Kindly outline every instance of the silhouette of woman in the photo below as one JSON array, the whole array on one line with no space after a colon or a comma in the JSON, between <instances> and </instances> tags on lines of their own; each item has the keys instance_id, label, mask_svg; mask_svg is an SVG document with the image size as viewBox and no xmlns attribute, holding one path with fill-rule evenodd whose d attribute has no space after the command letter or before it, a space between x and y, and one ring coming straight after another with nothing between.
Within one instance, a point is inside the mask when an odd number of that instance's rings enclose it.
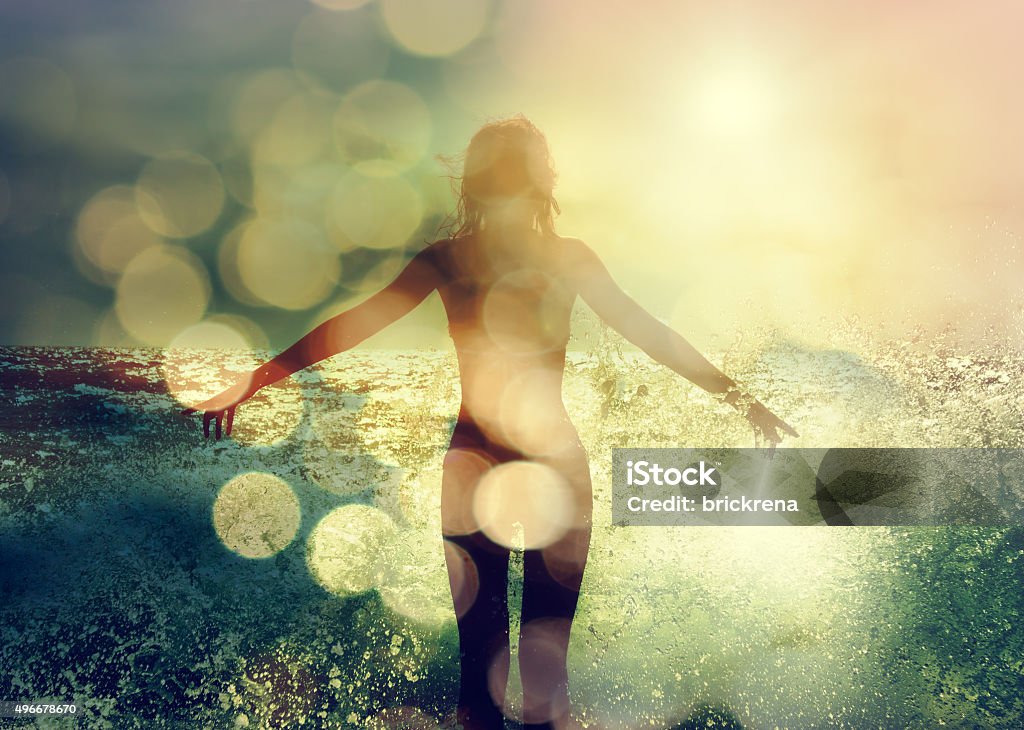
<instances>
[{"instance_id":1,"label":"silhouette of woman","mask_svg":"<svg viewBox=\"0 0 1024 730\"><path fill-rule=\"evenodd\" d=\"M325 322L235 386L189 412L203 411L204 433L230 434L235 408L261 388L328 357L351 348L416 307L435 289L441 296L458 359L463 399L444 464L442 490L442 528L460 641L461 676L458 717L465 729L504 728L501 701L508 672L509 614L506 595L510 547L525 550L519 655L525 727L564 728L570 722L566 654L589 546L593 497L587 456L562 402L561 390L571 310L580 296L604 321L658 361L742 411L758 433L773 445L795 431L719 371L678 334L654 318L617 286L595 253L580 240L556 236L553 226L555 177L545 137L522 116L484 125L469 142L451 238L435 242L416 255L391 284L365 302Z\"/></svg>"}]
</instances>

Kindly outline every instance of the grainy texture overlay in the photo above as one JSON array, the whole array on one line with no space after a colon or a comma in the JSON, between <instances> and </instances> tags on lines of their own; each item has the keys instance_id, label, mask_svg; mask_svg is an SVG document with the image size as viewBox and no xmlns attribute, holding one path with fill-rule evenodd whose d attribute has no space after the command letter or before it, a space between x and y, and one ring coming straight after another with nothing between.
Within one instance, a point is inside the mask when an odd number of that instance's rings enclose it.
<instances>
[{"instance_id":1,"label":"grainy texture overlay","mask_svg":"<svg viewBox=\"0 0 1024 730\"><path fill-rule=\"evenodd\" d=\"M226 352L21 348L0 350L0 700L75 703L91 727L447 727L457 685L457 642L439 528L439 469L460 396L452 356L443 352L357 352L338 357L286 384L270 388L239 409L232 440L205 441L198 421L180 418L176 410L247 371L251 357ZM750 446L743 421L676 377L633 356L604 351L595 357L571 356L563 393L591 458L595 489L595 530L570 652L571 690L583 723L596 728L717 727L1019 727L1024 720L1023 531L1019 528L614 528L611 519L611 460L613 447ZM801 445L814 448L901 446L1020 447L1020 362L864 346L860 356L769 342L755 351L727 354L729 369L802 431ZM62 728L68 721L48 718L37 725Z\"/></svg>"}]
</instances>

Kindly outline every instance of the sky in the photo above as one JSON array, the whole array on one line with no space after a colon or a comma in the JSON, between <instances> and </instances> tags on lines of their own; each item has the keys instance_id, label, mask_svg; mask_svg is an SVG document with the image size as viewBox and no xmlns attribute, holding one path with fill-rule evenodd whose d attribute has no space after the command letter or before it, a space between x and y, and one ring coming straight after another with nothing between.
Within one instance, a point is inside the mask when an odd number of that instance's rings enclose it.
<instances>
[{"instance_id":1,"label":"sky","mask_svg":"<svg viewBox=\"0 0 1024 730\"><path fill-rule=\"evenodd\" d=\"M284 347L318 322L388 283L407 258L435 238L452 201L448 175L473 131L489 119L522 112L546 132L558 171L559 233L584 238L635 298L702 348L765 327L813 348L839 323L853 321L887 339L929 338L946 329L967 344L1018 344L1024 337L1024 302L1021 298L1024 167L1024 64L1015 31L1024 25L1024 6L1014 2L730 2L724 3L453 0L159 0L149 3L91 0L71 4L45 1L0 7L0 345ZM367 347L444 346L443 312L435 299Z\"/></svg>"}]
</instances>

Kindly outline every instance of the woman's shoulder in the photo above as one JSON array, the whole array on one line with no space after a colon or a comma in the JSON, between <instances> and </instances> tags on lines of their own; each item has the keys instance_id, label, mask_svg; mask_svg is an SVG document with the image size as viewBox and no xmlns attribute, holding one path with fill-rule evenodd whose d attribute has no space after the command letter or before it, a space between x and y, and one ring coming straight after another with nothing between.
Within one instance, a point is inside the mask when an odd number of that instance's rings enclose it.
<instances>
[{"instance_id":1,"label":"woman's shoulder","mask_svg":"<svg viewBox=\"0 0 1024 730\"><path fill-rule=\"evenodd\" d=\"M417 256L426 259L432 259L449 251L455 239L438 239L429 243L417 253Z\"/></svg>"},{"instance_id":2,"label":"woman's shoulder","mask_svg":"<svg viewBox=\"0 0 1024 730\"><path fill-rule=\"evenodd\" d=\"M464 250L472 244L472 236L467 235L436 240L426 246L421 253L430 258L442 261L458 254L458 252Z\"/></svg>"},{"instance_id":3,"label":"woman's shoulder","mask_svg":"<svg viewBox=\"0 0 1024 730\"><path fill-rule=\"evenodd\" d=\"M560 245L570 252L578 253L582 252L589 251L589 248L583 240L576 237L556 235L555 237Z\"/></svg>"},{"instance_id":4,"label":"woman's shoulder","mask_svg":"<svg viewBox=\"0 0 1024 730\"><path fill-rule=\"evenodd\" d=\"M473 244L472 236L462 236L435 240L430 243L417 254L417 258L430 265L444 276L450 276L461 267L460 262L464 261Z\"/></svg>"},{"instance_id":5,"label":"woman's shoulder","mask_svg":"<svg viewBox=\"0 0 1024 730\"><path fill-rule=\"evenodd\" d=\"M580 238L565 236L556 236L559 246L558 246L561 257L565 262L575 268L586 265L594 261L597 257L594 251Z\"/></svg>"},{"instance_id":6,"label":"woman's shoulder","mask_svg":"<svg viewBox=\"0 0 1024 730\"><path fill-rule=\"evenodd\" d=\"M438 250L450 249L463 246L472 245L476 237L474 234L467 234L463 235L436 240L429 244L427 248L434 248Z\"/></svg>"}]
</instances>

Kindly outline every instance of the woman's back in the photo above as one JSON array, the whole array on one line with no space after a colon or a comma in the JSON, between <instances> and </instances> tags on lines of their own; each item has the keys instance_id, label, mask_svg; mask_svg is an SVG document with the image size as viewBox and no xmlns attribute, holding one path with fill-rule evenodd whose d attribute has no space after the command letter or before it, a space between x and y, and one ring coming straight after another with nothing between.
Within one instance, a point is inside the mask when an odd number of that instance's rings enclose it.
<instances>
[{"instance_id":1,"label":"woman's back","mask_svg":"<svg viewBox=\"0 0 1024 730\"><path fill-rule=\"evenodd\" d=\"M483 232L434 244L433 262L443 282L438 286L449 320L449 328L458 356L463 399L462 418L474 421L491 439L527 454L535 455L576 442L576 435L569 422L560 396L572 309L578 293L569 263L571 244L563 238L544 236L530 230L499 234Z\"/></svg>"}]
</instances>

